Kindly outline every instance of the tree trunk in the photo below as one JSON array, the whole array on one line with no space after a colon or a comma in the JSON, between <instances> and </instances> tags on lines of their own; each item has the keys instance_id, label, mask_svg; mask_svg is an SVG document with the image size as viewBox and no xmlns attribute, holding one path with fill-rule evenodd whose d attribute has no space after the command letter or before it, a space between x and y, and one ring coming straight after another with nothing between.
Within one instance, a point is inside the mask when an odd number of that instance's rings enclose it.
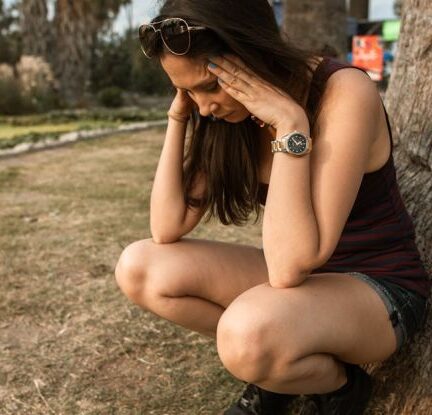
<instances>
[{"instance_id":1,"label":"tree trunk","mask_svg":"<svg viewBox=\"0 0 432 415\"><path fill-rule=\"evenodd\" d=\"M93 45L92 17L90 13L86 13L86 7L83 1L57 0L56 5L54 22L56 35L56 41L55 72L60 84L61 93L67 102L72 105L77 105L85 92L90 76L91 52Z\"/></svg>"},{"instance_id":2,"label":"tree trunk","mask_svg":"<svg viewBox=\"0 0 432 415\"><path fill-rule=\"evenodd\" d=\"M395 144L394 155L400 189L407 208L412 216L416 229L416 241L429 274L432 270L432 217L431 213L432 199L432 108L431 104L432 90L432 24L432 3L428 0L406 0L403 5L402 16L402 26L398 53L386 98L386 104L392 123ZM370 369L377 381L374 401L370 406L369 414L427 415L432 413L432 370L431 366L432 346L431 342L432 330L430 314L425 330L417 336L414 343L403 348L397 355L380 365L370 365Z\"/></svg>"},{"instance_id":3,"label":"tree trunk","mask_svg":"<svg viewBox=\"0 0 432 415\"><path fill-rule=\"evenodd\" d=\"M92 54L98 34L101 30L111 24L123 5L129 4L132 0L108 0L104 1L84 0L56 0L55 17L54 22L56 38L56 60L55 71L60 82L62 93L69 104L74 105L79 105L88 86L90 81Z\"/></svg>"},{"instance_id":4,"label":"tree trunk","mask_svg":"<svg viewBox=\"0 0 432 415\"><path fill-rule=\"evenodd\" d=\"M397 16L401 16L401 12L402 8L403 0L394 0L394 3L393 8L394 12Z\"/></svg>"},{"instance_id":5,"label":"tree trunk","mask_svg":"<svg viewBox=\"0 0 432 415\"><path fill-rule=\"evenodd\" d=\"M49 50L50 52L50 41L51 37L50 26L48 23L48 13L46 0L23 0L21 4L21 30L23 42L23 54L28 55L41 56L45 61L50 62Z\"/></svg>"},{"instance_id":6,"label":"tree trunk","mask_svg":"<svg viewBox=\"0 0 432 415\"><path fill-rule=\"evenodd\" d=\"M358 19L367 19L369 15L369 0L350 0L349 5L349 15Z\"/></svg>"},{"instance_id":7,"label":"tree trunk","mask_svg":"<svg viewBox=\"0 0 432 415\"><path fill-rule=\"evenodd\" d=\"M308 49L323 50L329 46L335 50L338 57L345 60L348 47L347 34L347 23L346 0L285 0L284 4L285 8L284 31L289 39L295 44Z\"/></svg>"},{"instance_id":8,"label":"tree trunk","mask_svg":"<svg viewBox=\"0 0 432 415\"><path fill-rule=\"evenodd\" d=\"M393 153L400 190L406 206L412 217L416 230L416 242L427 270L432 276L432 217L431 213L432 199L432 46L432 3L428 0L402 0L402 25L397 56L386 97L386 106L390 117L395 145ZM432 350L432 320L430 312L426 326L409 345L405 345L399 352L384 362L362 366L374 377L374 393L365 415L432 415L432 366L431 362ZM321 27L317 33L322 33L323 22L317 17L318 24L313 23L314 15L303 13L296 23L297 16L295 12L287 20L287 26L293 22L296 27L290 31L295 34L306 27ZM303 407L296 407L294 413L309 415L316 412L311 408L305 412ZM303 8L304 2L298 2L297 6L293 3L292 10ZM322 8L323 2L319 1Z\"/></svg>"}]
</instances>

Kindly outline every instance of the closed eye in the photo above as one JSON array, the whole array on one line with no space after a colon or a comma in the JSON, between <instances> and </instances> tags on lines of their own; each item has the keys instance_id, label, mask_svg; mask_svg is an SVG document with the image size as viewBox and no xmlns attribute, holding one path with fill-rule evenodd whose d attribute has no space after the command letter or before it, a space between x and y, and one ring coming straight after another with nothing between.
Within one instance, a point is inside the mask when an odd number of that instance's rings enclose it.
<instances>
[{"instance_id":1,"label":"closed eye","mask_svg":"<svg viewBox=\"0 0 432 415\"><path fill-rule=\"evenodd\" d=\"M208 92L213 92L219 89L219 83L216 81L215 83L210 86L210 87L205 90Z\"/></svg>"},{"instance_id":2,"label":"closed eye","mask_svg":"<svg viewBox=\"0 0 432 415\"><path fill-rule=\"evenodd\" d=\"M204 89L203 87L202 91L205 93L214 93L218 91L220 87L219 83L216 80L216 82ZM189 90L185 90L188 95L192 97L194 96L194 92Z\"/></svg>"}]
</instances>

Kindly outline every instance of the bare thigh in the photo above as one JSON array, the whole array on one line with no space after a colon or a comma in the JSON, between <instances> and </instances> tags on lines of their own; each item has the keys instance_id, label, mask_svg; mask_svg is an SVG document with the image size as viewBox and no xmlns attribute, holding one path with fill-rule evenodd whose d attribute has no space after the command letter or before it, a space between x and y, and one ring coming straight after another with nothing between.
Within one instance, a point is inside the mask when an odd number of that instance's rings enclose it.
<instances>
[{"instance_id":1,"label":"bare thigh","mask_svg":"<svg viewBox=\"0 0 432 415\"><path fill-rule=\"evenodd\" d=\"M262 356L275 356L275 361L290 362L318 353L326 353L331 354L344 361L359 364L385 360L396 351L396 336L384 303L377 293L365 282L343 273L311 274L300 286L284 289L273 288L266 283L250 290L239 296L225 311L221 317L218 327L218 345L220 353L234 353L236 349L252 352L251 344L261 349Z\"/></svg>"},{"instance_id":2,"label":"bare thigh","mask_svg":"<svg viewBox=\"0 0 432 415\"><path fill-rule=\"evenodd\" d=\"M130 280L128 284L135 284L137 289L144 293L168 297L196 296L211 301L225 308L237 297L242 293L255 286L268 282L268 273L263 251L256 247L223 242L199 239L183 238L177 242L168 244L156 244L150 239L141 240L133 243L124 250L117 267L126 267L133 272L128 272Z\"/></svg>"}]
</instances>

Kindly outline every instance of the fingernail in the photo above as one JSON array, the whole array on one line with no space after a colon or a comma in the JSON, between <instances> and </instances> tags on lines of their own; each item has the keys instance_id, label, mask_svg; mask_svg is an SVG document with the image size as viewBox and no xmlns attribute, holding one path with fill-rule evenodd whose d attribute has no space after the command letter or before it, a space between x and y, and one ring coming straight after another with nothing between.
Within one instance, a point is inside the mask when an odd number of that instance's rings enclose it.
<instances>
[{"instance_id":1,"label":"fingernail","mask_svg":"<svg viewBox=\"0 0 432 415\"><path fill-rule=\"evenodd\" d=\"M217 65L211 62L208 64L209 69L210 68L213 69L217 68Z\"/></svg>"}]
</instances>

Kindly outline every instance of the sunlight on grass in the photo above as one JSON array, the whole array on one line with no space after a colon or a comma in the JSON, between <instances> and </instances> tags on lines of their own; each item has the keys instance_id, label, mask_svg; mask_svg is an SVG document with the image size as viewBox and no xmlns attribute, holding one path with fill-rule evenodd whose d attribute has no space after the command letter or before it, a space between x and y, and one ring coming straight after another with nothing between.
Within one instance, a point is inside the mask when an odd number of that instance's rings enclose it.
<instances>
[{"instance_id":1,"label":"sunlight on grass","mask_svg":"<svg viewBox=\"0 0 432 415\"><path fill-rule=\"evenodd\" d=\"M39 134L50 133L64 133L84 129L88 129L105 128L117 126L121 124L121 122L112 122L102 121L87 121L58 124L47 124L31 126L13 126L4 124L0 124L0 139L9 139L27 134L35 133Z\"/></svg>"}]
</instances>

